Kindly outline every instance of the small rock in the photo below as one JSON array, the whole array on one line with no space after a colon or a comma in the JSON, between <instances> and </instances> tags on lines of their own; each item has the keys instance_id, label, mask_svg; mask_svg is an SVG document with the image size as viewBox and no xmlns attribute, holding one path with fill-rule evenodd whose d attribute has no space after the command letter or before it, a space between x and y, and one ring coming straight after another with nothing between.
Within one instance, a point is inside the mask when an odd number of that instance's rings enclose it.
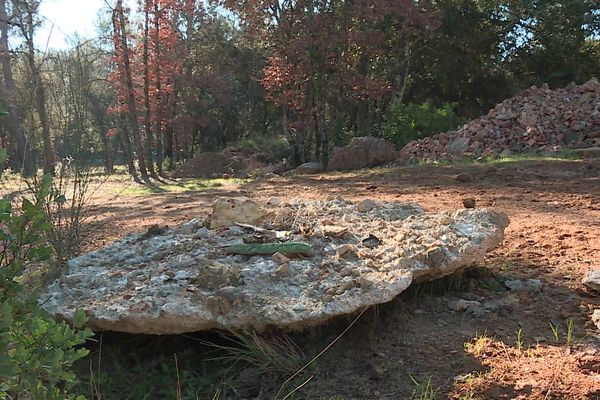
<instances>
[{"instance_id":1,"label":"small rock","mask_svg":"<svg viewBox=\"0 0 600 400\"><path fill-rule=\"evenodd\" d=\"M323 168L321 164L317 162L308 162L299 166L294 170L293 171L298 174L315 174L320 172L324 169Z\"/></svg>"},{"instance_id":2,"label":"small rock","mask_svg":"<svg viewBox=\"0 0 600 400\"><path fill-rule=\"evenodd\" d=\"M289 264L286 263L279 266L276 271L276 275L281 278L286 277L289 275Z\"/></svg>"},{"instance_id":3,"label":"small rock","mask_svg":"<svg viewBox=\"0 0 600 400\"><path fill-rule=\"evenodd\" d=\"M593 323L595 324L597 329L600 331L600 309L596 309L593 313L591 318Z\"/></svg>"},{"instance_id":4,"label":"small rock","mask_svg":"<svg viewBox=\"0 0 600 400\"><path fill-rule=\"evenodd\" d=\"M455 180L462 183L465 183L473 181L473 175L468 173L460 173L456 175L452 178Z\"/></svg>"},{"instance_id":5,"label":"small rock","mask_svg":"<svg viewBox=\"0 0 600 400\"><path fill-rule=\"evenodd\" d=\"M306 306L304 304L298 303L292 307L292 310L296 312L302 312L306 310Z\"/></svg>"},{"instance_id":6,"label":"small rock","mask_svg":"<svg viewBox=\"0 0 600 400\"><path fill-rule=\"evenodd\" d=\"M371 234L366 238L361 241L361 243L366 247L372 249L377 247L381 244L381 240L372 234Z\"/></svg>"},{"instance_id":7,"label":"small rock","mask_svg":"<svg viewBox=\"0 0 600 400\"><path fill-rule=\"evenodd\" d=\"M356 208L358 212L364 213L368 212L374 209L375 208L375 204L373 200L369 199L364 199L356 205Z\"/></svg>"},{"instance_id":8,"label":"small rock","mask_svg":"<svg viewBox=\"0 0 600 400\"><path fill-rule=\"evenodd\" d=\"M504 308L510 309L519 304L519 299L514 295L507 295L503 297L498 299L486 301L483 306L487 311L494 312Z\"/></svg>"},{"instance_id":9,"label":"small rock","mask_svg":"<svg viewBox=\"0 0 600 400\"><path fill-rule=\"evenodd\" d=\"M588 270L582 281L583 284L593 290L600 292L600 269L590 269L592 270Z\"/></svg>"},{"instance_id":10,"label":"small rock","mask_svg":"<svg viewBox=\"0 0 600 400\"><path fill-rule=\"evenodd\" d=\"M512 156L514 154L511 150L507 149L505 149L501 151L498 156L500 158L506 158Z\"/></svg>"},{"instance_id":11,"label":"small rock","mask_svg":"<svg viewBox=\"0 0 600 400\"><path fill-rule=\"evenodd\" d=\"M543 284L540 279L530 279L528 280L509 280L504 282L505 287L513 291L526 291L532 293L536 293L541 291Z\"/></svg>"},{"instance_id":12,"label":"small rock","mask_svg":"<svg viewBox=\"0 0 600 400\"><path fill-rule=\"evenodd\" d=\"M472 198L466 198L464 199L463 200L463 206L468 209L472 209L475 208L476 204L475 200Z\"/></svg>"},{"instance_id":13,"label":"small rock","mask_svg":"<svg viewBox=\"0 0 600 400\"><path fill-rule=\"evenodd\" d=\"M292 260L283 254L278 252L274 254L273 254L272 258L276 263L280 265L289 263Z\"/></svg>"},{"instance_id":14,"label":"small rock","mask_svg":"<svg viewBox=\"0 0 600 400\"><path fill-rule=\"evenodd\" d=\"M273 197L275 196L271 197L267 200L266 204L272 206L280 206L282 202L278 197Z\"/></svg>"},{"instance_id":15,"label":"small rock","mask_svg":"<svg viewBox=\"0 0 600 400\"><path fill-rule=\"evenodd\" d=\"M464 311L472 307L481 307L482 304L478 301L472 301L461 299L457 299L459 300L451 301L448 305L449 309L453 311Z\"/></svg>"},{"instance_id":16,"label":"small rock","mask_svg":"<svg viewBox=\"0 0 600 400\"><path fill-rule=\"evenodd\" d=\"M349 244L343 244L336 249L338 258L344 258L346 259L351 258L356 256L356 253L353 246Z\"/></svg>"}]
</instances>

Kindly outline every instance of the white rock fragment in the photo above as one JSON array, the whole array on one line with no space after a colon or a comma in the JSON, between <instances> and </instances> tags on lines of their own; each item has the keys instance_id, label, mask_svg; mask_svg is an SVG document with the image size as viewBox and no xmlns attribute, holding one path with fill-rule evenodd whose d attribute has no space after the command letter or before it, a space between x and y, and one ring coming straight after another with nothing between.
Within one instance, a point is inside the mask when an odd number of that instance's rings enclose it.
<instances>
[{"instance_id":1,"label":"white rock fragment","mask_svg":"<svg viewBox=\"0 0 600 400\"><path fill-rule=\"evenodd\" d=\"M213 208L211 218L211 229L230 226L236 223L240 223L256 225L265 219L271 212L262 208L257 202L246 197L237 197L233 198L223 197L218 197L213 204Z\"/></svg>"},{"instance_id":2,"label":"white rock fragment","mask_svg":"<svg viewBox=\"0 0 600 400\"><path fill-rule=\"evenodd\" d=\"M584 277L582 281L583 284L593 290L600 292L600 269L592 269L588 270Z\"/></svg>"},{"instance_id":3,"label":"white rock fragment","mask_svg":"<svg viewBox=\"0 0 600 400\"><path fill-rule=\"evenodd\" d=\"M357 212L358 211L362 213L366 213L374 209L376 205L374 201L370 199L365 199L361 201L356 205Z\"/></svg>"},{"instance_id":4,"label":"white rock fragment","mask_svg":"<svg viewBox=\"0 0 600 400\"><path fill-rule=\"evenodd\" d=\"M595 325L599 332L600 332L600 309L596 309L593 313L591 319L592 321Z\"/></svg>"},{"instance_id":5,"label":"white rock fragment","mask_svg":"<svg viewBox=\"0 0 600 400\"><path fill-rule=\"evenodd\" d=\"M270 197L266 202L267 205L272 206L280 206L282 203L281 199L273 196L274 197Z\"/></svg>"}]
</instances>

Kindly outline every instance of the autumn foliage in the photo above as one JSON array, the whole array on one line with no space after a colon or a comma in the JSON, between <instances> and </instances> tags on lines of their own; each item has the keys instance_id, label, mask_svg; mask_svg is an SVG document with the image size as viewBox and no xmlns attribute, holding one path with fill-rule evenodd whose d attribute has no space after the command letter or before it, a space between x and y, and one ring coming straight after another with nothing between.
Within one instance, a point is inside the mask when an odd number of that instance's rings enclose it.
<instances>
[{"instance_id":1,"label":"autumn foliage","mask_svg":"<svg viewBox=\"0 0 600 400\"><path fill-rule=\"evenodd\" d=\"M434 28L432 18L419 10L413 0L337 1L274 1L224 1L223 5L238 13L246 34L251 40L263 42L269 54L261 82L270 101L279 106L284 114L284 128L295 144L295 162L302 162L313 154L326 163L333 136L347 134L372 134L381 121L383 113L400 93L405 83L402 78L407 65L410 49L419 38Z\"/></svg>"}]
</instances>

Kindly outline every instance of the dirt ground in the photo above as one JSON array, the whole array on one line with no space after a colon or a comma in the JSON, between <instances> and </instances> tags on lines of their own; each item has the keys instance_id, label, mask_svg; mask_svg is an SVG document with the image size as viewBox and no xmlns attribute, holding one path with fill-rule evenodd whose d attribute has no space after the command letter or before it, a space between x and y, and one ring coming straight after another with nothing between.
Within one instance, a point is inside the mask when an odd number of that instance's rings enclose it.
<instances>
[{"instance_id":1,"label":"dirt ground","mask_svg":"<svg viewBox=\"0 0 600 400\"><path fill-rule=\"evenodd\" d=\"M262 200L274 195L283 199L340 196L353 200L363 199L409 201L417 202L429 211L462 209L463 198L474 198L477 207L491 207L505 212L511 219L504 243L489 255L484 262L461 275L435 284L424 284L410 290L392 302L368 310L315 364L305 378L312 378L291 398L346 399L600 399L600 334L591 321L592 310L600 307L600 297L582 286L581 280L587 269L600 267L600 160L576 161L519 161L495 164L438 166L430 165L377 169L352 173L269 178L201 191L118 197L100 196L91 209L91 227L85 243L86 251L102 246L130 232L143 230L155 224L176 225L208 211L215 195L243 195ZM317 352L328 345L352 321L350 316L323 327L294 335L302 348ZM499 308L481 315L452 310L448 305L459 300L498 300ZM543 285L539 290L509 291L502 282L511 279L540 279ZM246 394L234 393L223 398L261 398L261 382L250 382Z\"/></svg>"}]
</instances>

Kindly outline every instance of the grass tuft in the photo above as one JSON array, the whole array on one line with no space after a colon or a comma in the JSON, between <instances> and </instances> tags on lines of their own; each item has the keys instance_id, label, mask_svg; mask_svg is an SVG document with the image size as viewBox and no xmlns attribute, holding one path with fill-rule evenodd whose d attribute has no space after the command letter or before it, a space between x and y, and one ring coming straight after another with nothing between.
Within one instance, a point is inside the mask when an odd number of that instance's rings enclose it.
<instances>
[{"instance_id":1,"label":"grass tuft","mask_svg":"<svg viewBox=\"0 0 600 400\"><path fill-rule=\"evenodd\" d=\"M439 390L433 387L431 381L431 376L426 381L422 382L417 381L412 375L408 375L414 384L415 388L412 393L411 400L431 400L435 399Z\"/></svg>"}]
</instances>

